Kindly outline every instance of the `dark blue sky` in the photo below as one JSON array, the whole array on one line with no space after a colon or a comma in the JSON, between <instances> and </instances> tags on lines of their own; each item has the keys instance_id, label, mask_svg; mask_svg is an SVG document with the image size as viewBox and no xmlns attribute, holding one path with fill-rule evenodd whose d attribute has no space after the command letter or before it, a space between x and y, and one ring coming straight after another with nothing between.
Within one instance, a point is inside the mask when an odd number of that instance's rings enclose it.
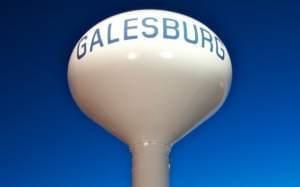
<instances>
[{"instance_id":1,"label":"dark blue sky","mask_svg":"<svg viewBox=\"0 0 300 187\"><path fill-rule=\"evenodd\" d=\"M177 144L170 155L172 167L171 174L171 187L254 187L300 187L300 181L300 62L299 58L300 50L300 2L288 0L283 1L267 0L256 1L218 0L178 1L172 0L150 1L140 0L121 1L114 0L104 1L78 0L62 1L57 0L41 1L20 1L12 0L8 2L1 2L0 10L1 32L0 88L0 186L11 187L97 187L101 186L120 187L129 187L131 178L131 156L125 144L121 142L97 126L83 115L74 103L68 90L66 76L68 58L73 47L82 34L99 21L109 16L125 11L145 8L166 9L182 13L198 19L216 32L226 45L232 58L234 75L231 92L225 104L217 114Z\"/></svg>"}]
</instances>

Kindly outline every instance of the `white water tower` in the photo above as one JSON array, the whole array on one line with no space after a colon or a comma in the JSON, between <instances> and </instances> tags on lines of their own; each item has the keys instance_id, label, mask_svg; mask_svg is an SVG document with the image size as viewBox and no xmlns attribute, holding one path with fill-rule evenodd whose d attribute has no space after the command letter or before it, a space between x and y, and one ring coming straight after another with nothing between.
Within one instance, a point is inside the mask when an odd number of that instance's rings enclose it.
<instances>
[{"instance_id":1,"label":"white water tower","mask_svg":"<svg viewBox=\"0 0 300 187\"><path fill-rule=\"evenodd\" d=\"M217 111L223 103L230 89L232 73L230 57L224 45L214 32L198 21L184 15L168 11L158 10L137 10L123 13L107 18L90 29L77 43L71 55L68 70L69 87L76 102L83 112L102 127L129 145L130 149L133 154L133 187L168 187L168 177L169 167L168 154L173 144Z\"/></svg>"}]
</instances>

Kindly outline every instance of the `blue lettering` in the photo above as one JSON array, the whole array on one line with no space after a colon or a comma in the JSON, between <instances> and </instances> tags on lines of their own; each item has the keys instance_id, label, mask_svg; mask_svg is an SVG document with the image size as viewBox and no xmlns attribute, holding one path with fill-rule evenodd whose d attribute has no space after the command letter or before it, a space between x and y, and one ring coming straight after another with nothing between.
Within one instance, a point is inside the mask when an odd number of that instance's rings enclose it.
<instances>
[{"instance_id":1,"label":"blue lettering","mask_svg":"<svg viewBox=\"0 0 300 187\"><path fill-rule=\"evenodd\" d=\"M205 48L205 41L209 42L210 46L210 51L212 52L213 50L212 37L210 33L210 32L205 29L201 27L200 28L202 36L202 47ZM208 36L208 37L205 36L205 32Z\"/></svg>"},{"instance_id":2,"label":"blue lettering","mask_svg":"<svg viewBox=\"0 0 300 187\"><path fill-rule=\"evenodd\" d=\"M188 33L187 26L186 22L183 21L184 33L184 38L187 42L195 44L198 43L198 33L197 28L195 24L193 24L194 32L193 31L194 35L194 39L193 40L188 38Z\"/></svg>"},{"instance_id":3,"label":"blue lettering","mask_svg":"<svg viewBox=\"0 0 300 187\"><path fill-rule=\"evenodd\" d=\"M178 20L176 20L169 18L163 18L163 37L169 39L177 39L179 37L179 33L178 29L179 25L177 21ZM170 35L168 32L168 30L173 30L175 33L175 35ZM171 25L167 24L171 22L173 22L173 26L169 26Z\"/></svg>"},{"instance_id":4,"label":"blue lettering","mask_svg":"<svg viewBox=\"0 0 300 187\"><path fill-rule=\"evenodd\" d=\"M90 52L94 51L93 50L93 47L98 44L99 45L102 47L103 45L102 38L101 40L100 30L97 28L94 33L92 38L92 42L90 46Z\"/></svg>"},{"instance_id":5,"label":"blue lettering","mask_svg":"<svg viewBox=\"0 0 300 187\"><path fill-rule=\"evenodd\" d=\"M215 36L216 50L216 52L217 56L223 60L224 60L225 56L225 52L223 48L221 47L219 47L219 42L222 43L220 39L219 38ZM221 55L220 53L219 49L220 51L221 49Z\"/></svg>"},{"instance_id":6,"label":"blue lettering","mask_svg":"<svg viewBox=\"0 0 300 187\"><path fill-rule=\"evenodd\" d=\"M110 23L108 26L108 44L114 43L119 41L119 38L116 38L112 39L111 32L111 28L112 24Z\"/></svg>"},{"instance_id":7,"label":"blue lettering","mask_svg":"<svg viewBox=\"0 0 300 187\"><path fill-rule=\"evenodd\" d=\"M135 29L139 28L135 25L131 26L129 26L129 22L131 21L135 21L139 19L135 18L132 18L130 19L126 19L124 22L124 40L127 40L134 39L138 38L137 35L129 35L128 32L129 29Z\"/></svg>"},{"instance_id":8,"label":"blue lettering","mask_svg":"<svg viewBox=\"0 0 300 187\"><path fill-rule=\"evenodd\" d=\"M86 43L85 42L82 44L83 41L87 39L87 36L85 36L81 38L77 46L77 59L80 59L85 56L86 52ZM84 50L81 52L80 52L79 48L80 50L80 48Z\"/></svg>"},{"instance_id":9,"label":"blue lettering","mask_svg":"<svg viewBox=\"0 0 300 187\"><path fill-rule=\"evenodd\" d=\"M154 25L149 24L149 23L147 22L152 20L153 22L157 22L157 19L153 17L147 17L142 20L142 25L145 27L150 28L154 31L152 33L148 33L144 31L142 33L145 37L150 38L151 38L155 37L158 33L158 28Z\"/></svg>"}]
</instances>

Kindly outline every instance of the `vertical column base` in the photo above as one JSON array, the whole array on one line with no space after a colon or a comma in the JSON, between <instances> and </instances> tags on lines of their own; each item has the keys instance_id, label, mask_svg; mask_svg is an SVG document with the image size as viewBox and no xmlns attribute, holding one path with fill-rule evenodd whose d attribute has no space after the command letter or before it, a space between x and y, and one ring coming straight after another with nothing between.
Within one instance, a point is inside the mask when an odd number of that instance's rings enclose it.
<instances>
[{"instance_id":1,"label":"vertical column base","mask_svg":"<svg viewBox=\"0 0 300 187\"><path fill-rule=\"evenodd\" d=\"M132 145L130 147L132 154L132 164L133 162L132 170L132 174L133 178L132 182L134 187L169 187L169 160L168 158L170 149L168 145L163 144L149 141L144 142Z\"/></svg>"}]
</instances>

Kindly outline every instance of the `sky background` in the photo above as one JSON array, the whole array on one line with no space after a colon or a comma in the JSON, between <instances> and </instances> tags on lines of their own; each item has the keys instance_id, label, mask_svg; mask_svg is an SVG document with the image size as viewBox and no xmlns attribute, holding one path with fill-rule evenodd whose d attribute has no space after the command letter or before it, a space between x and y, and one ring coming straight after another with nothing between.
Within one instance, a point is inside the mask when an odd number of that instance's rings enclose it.
<instances>
[{"instance_id":1,"label":"sky background","mask_svg":"<svg viewBox=\"0 0 300 187\"><path fill-rule=\"evenodd\" d=\"M172 10L198 19L218 34L228 48L233 64L233 80L230 95L221 110L204 124L176 144L170 156L172 166L170 180L171 187L300 187L300 181L300 63L299 59L300 29L300 2L289 0L243 0L208 0L186 1L167 0L163 1L147 0L110 0L104 1L80 0L22 1L13 0L0 2L0 32L1 36L0 51L0 186L9 187L131 187L131 156L127 146L99 127L82 114L71 98L67 84L66 74L69 55L78 39L92 26L106 17L128 10L150 8Z\"/></svg>"}]
</instances>

